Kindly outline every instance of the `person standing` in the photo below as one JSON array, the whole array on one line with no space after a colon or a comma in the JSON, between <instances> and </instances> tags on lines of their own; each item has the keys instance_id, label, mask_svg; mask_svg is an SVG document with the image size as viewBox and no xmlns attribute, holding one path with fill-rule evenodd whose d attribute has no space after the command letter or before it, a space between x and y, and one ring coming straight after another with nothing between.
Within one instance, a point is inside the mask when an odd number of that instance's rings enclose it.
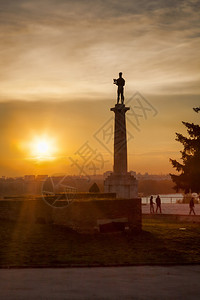
<instances>
[{"instance_id":1,"label":"person standing","mask_svg":"<svg viewBox=\"0 0 200 300\"><path fill-rule=\"evenodd\" d=\"M189 204L190 210L189 215L191 215L192 211L195 216L194 205L194 198L192 197Z\"/></svg>"},{"instance_id":2,"label":"person standing","mask_svg":"<svg viewBox=\"0 0 200 300\"><path fill-rule=\"evenodd\" d=\"M157 213L159 209L160 213L162 213L161 208L161 199L159 195L158 195L156 199L156 213Z\"/></svg>"},{"instance_id":3,"label":"person standing","mask_svg":"<svg viewBox=\"0 0 200 300\"><path fill-rule=\"evenodd\" d=\"M153 196L151 196L150 199L150 213L154 213L154 205L155 203L153 201Z\"/></svg>"}]
</instances>

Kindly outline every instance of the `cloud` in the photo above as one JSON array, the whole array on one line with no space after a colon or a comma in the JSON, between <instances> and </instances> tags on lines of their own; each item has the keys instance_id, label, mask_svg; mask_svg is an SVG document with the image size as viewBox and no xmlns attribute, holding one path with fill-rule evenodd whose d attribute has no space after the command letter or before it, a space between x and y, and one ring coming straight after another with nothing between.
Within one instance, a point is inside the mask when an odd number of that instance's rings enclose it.
<instances>
[{"instance_id":1,"label":"cloud","mask_svg":"<svg viewBox=\"0 0 200 300\"><path fill-rule=\"evenodd\" d=\"M166 94L179 92L182 84L181 93L199 94L199 73L198 66L200 62L198 51L200 42L199 31L199 1L146 1L134 1L130 0L122 1L101 0L93 1L66 1L56 0L30 1L20 0L18 1L1 1L2 6L1 17L1 42L0 76L1 100L12 98L34 100L54 98L65 99L82 97L88 94L97 99L106 95L110 97L113 92L112 79L119 71L123 71L127 79L127 89L137 89L145 92Z\"/></svg>"}]
</instances>

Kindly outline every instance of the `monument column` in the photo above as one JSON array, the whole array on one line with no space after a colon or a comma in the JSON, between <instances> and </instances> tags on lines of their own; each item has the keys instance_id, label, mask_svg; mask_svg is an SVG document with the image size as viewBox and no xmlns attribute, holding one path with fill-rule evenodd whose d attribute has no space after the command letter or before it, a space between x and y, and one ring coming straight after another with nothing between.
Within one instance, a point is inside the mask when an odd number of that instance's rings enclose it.
<instances>
[{"instance_id":1,"label":"monument column","mask_svg":"<svg viewBox=\"0 0 200 300\"><path fill-rule=\"evenodd\" d=\"M130 174L127 170L127 148L126 125L126 113L130 108L125 106L124 101L124 89L125 81L122 77L122 73L120 71L118 79L114 79L114 82L118 87L117 95L118 94L117 100L117 104L113 108L109 109L115 113L115 119L114 142L114 162L113 173L105 179L104 184L104 191L107 193L116 193L116 198L128 199L132 199L137 198L138 194L138 187L136 178ZM119 99L121 95L121 103L119 103Z\"/></svg>"},{"instance_id":2,"label":"monument column","mask_svg":"<svg viewBox=\"0 0 200 300\"><path fill-rule=\"evenodd\" d=\"M115 120L114 141L114 165L113 172L116 174L126 174L127 172L127 148L126 127L126 118L125 113L131 108L125 106L124 104L117 104L114 106L116 107L109 109L115 113Z\"/></svg>"}]
</instances>

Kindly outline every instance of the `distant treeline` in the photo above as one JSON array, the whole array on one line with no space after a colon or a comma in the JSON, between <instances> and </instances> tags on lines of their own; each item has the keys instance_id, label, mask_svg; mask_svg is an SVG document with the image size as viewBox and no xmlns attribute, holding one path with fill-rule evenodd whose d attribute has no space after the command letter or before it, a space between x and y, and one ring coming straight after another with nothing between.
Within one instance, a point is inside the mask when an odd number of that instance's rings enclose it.
<instances>
[{"instance_id":1,"label":"distant treeline","mask_svg":"<svg viewBox=\"0 0 200 300\"><path fill-rule=\"evenodd\" d=\"M15 195L24 195L28 194L29 195L34 194L32 195L37 195L41 194L43 190L51 192L63 192L65 190L55 190L50 186L48 186L48 178L45 183L38 181L28 181L26 182L22 180L18 181L13 179L14 180L0 181L0 196ZM152 194L166 194L175 193L175 190L173 188L174 184L171 180L165 179L167 180L147 180L149 179L142 180L142 179L138 181L138 191L141 196L148 196ZM104 183L102 179L88 180L84 178L80 179L75 178L66 178L66 182L62 182L61 187L65 186L70 186L76 188L78 192L88 192L92 185L95 183L98 185L100 192L104 192ZM59 182L59 177L58 180ZM56 179L55 182L56 184Z\"/></svg>"},{"instance_id":2,"label":"distant treeline","mask_svg":"<svg viewBox=\"0 0 200 300\"><path fill-rule=\"evenodd\" d=\"M173 189L174 183L170 180L166 180L139 180L138 183L138 192L143 196L148 196L152 194L168 194L175 193L175 190ZM78 188L83 189L83 191L87 191L88 187L94 182L90 182L89 184L81 185L83 186ZM97 181L96 182L99 187L101 192L103 192L103 181L99 181L101 180Z\"/></svg>"},{"instance_id":3,"label":"distant treeline","mask_svg":"<svg viewBox=\"0 0 200 300\"><path fill-rule=\"evenodd\" d=\"M173 189L174 183L170 180L159 180L161 181L153 180L140 180L138 183L138 192L144 196L148 196L152 194L168 194L175 193L175 190Z\"/></svg>"},{"instance_id":4,"label":"distant treeline","mask_svg":"<svg viewBox=\"0 0 200 300\"><path fill-rule=\"evenodd\" d=\"M166 180L139 180L138 183L138 192L143 196L148 196L152 194L168 194L175 193L175 190L173 189L174 183L170 180ZM80 182L82 181L77 182L77 185L78 191L84 192L88 192L93 183L96 182L101 192L105 191L104 190L104 187L103 180L97 180L95 181L88 181L90 182L84 181Z\"/></svg>"}]
</instances>

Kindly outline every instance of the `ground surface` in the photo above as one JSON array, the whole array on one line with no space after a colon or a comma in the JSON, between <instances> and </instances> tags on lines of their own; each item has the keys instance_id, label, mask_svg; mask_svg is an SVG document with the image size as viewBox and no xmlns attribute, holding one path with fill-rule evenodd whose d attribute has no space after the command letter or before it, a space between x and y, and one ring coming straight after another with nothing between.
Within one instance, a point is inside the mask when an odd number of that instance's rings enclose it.
<instances>
[{"instance_id":1,"label":"ground surface","mask_svg":"<svg viewBox=\"0 0 200 300\"><path fill-rule=\"evenodd\" d=\"M31 300L40 299L68 299L72 300L77 299L99 299L103 300L114 299L131 299L138 300L149 299L158 300L162 299L185 300L200 300L200 286L199 282L200 274L200 266L185 266L163 267L140 266L140 267L85 268L63 269L14 269L10 270L0 269L0 293L1 299L11 300L22 299L27 299Z\"/></svg>"},{"instance_id":2,"label":"ground surface","mask_svg":"<svg viewBox=\"0 0 200 300\"><path fill-rule=\"evenodd\" d=\"M176 223L153 219L143 219L143 232L128 234L127 233L113 234L81 235L71 231L64 227L52 225L28 224L18 224L5 221L0 221L0 267L41 266L69 266L73 265L82 266L89 266L94 265L99 266L122 265L143 265L150 264L154 265L165 264L177 264L200 263L200 228L199 224L187 223Z\"/></svg>"}]
</instances>

